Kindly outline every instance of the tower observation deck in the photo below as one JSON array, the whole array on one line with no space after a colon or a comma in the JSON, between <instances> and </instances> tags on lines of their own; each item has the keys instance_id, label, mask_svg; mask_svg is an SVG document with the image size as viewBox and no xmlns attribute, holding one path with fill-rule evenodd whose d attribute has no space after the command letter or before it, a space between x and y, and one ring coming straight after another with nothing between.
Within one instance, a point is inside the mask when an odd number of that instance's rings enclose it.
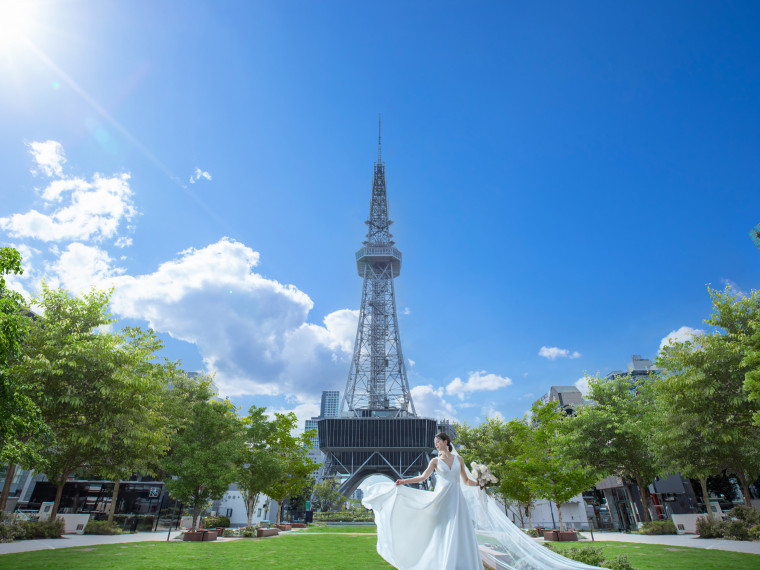
<instances>
[{"instance_id":1,"label":"tower observation deck","mask_svg":"<svg viewBox=\"0 0 760 570\"><path fill-rule=\"evenodd\" d=\"M433 439L440 426L436 419L417 417L409 388L400 338L393 280L401 274L402 254L395 246L390 229L392 222L389 218L384 164L381 158L380 136L378 142L378 160L375 164L366 239L355 255L357 270L363 282L359 319L353 354L339 417L320 420L318 425L320 448L326 455L317 480L339 476L343 481L340 490L345 495L350 495L368 474L384 474L392 479L411 477L423 472L430 459Z\"/></svg>"}]
</instances>

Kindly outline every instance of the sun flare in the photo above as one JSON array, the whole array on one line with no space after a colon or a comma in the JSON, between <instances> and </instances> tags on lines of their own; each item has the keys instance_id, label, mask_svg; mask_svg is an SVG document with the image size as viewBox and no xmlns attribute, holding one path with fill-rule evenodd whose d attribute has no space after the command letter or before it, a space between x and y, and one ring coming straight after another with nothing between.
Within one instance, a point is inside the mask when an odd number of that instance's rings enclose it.
<instances>
[{"instance_id":1,"label":"sun flare","mask_svg":"<svg viewBox=\"0 0 760 570\"><path fill-rule=\"evenodd\" d=\"M7 48L11 48L20 41L26 38L33 31L36 12L36 2L29 0L0 0L0 47Z\"/></svg>"}]
</instances>

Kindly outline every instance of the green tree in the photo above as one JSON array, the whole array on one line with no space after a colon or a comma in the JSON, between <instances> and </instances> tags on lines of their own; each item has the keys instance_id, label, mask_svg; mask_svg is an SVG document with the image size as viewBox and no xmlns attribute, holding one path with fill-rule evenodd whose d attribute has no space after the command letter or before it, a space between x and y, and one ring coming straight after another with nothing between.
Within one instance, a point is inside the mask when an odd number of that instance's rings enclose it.
<instances>
[{"instance_id":1,"label":"green tree","mask_svg":"<svg viewBox=\"0 0 760 570\"><path fill-rule=\"evenodd\" d=\"M756 290L747 298L736 296L729 287L723 291L709 289L713 306L713 313L705 322L713 327L714 331L696 335L688 341L672 343L661 352L656 362L666 370L663 380L657 383L657 400L660 411L660 443L665 447L667 438L681 436L695 445L697 450L681 453L680 471L686 475L700 480L706 496L706 476L718 474L724 468L730 469L739 479L748 505L750 499L749 484L760 471L760 426L753 422L760 409L760 404L745 387L747 372L751 373L752 351L749 347L760 308L760 294ZM680 425L690 426L692 431L686 435ZM671 449L678 446L678 442L671 442Z\"/></svg>"},{"instance_id":2,"label":"green tree","mask_svg":"<svg viewBox=\"0 0 760 570\"><path fill-rule=\"evenodd\" d=\"M18 251L12 248L0 248L0 463L8 463L6 479L0 499L0 512L5 508L11 481L14 475L16 463L29 466L41 460L40 451L47 433L47 427L42 420L40 411L33 399L33 389L23 383L16 377L9 373L9 367L20 358L22 345L27 335L30 316L25 308L27 304L21 295L7 287L5 275L22 275L21 257Z\"/></svg>"},{"instance_id":3,"label":"green tree","mask_svg":"<svg viewBox=\"0 0 760 570\"><path fill-rule=\"evenodd\" d=\"M310 430L299 435L292 435L297 426L297 416L291 412L286 414L282 413L275 413L274 428L270 435L268 443L269 448L276 453L283 466L281 477L267 488L266 494L278 503L277 523L281 523L282 507L284 499L298 495L300 491L309 485L310 476L318 465L306 456L311 444L311 438L316 435L316 430Z\"/></svg>"},{"instance_id":4,"label":"green tree","mask_svg":"<svg viewBox=\"0 0 760 570\"><path fill-rule=\"evenodd\" d=\"M340 484L340 480L334 477L324 479L314 486L312 496L312 500L316 509L323 512L340 510L341 505L345 504L346 498L339 492Z\"/></svg>"},{"instance_id":5,"label":"green tree","mask_svg":"<svg viewBox=\"0 0 760 570\"><path fill-rule=\"evenodd\" d=\"M658 463L649 445L654 427L654 406L647 384L656 381L649 378L637 379L629 374L605 380L594 377L589 378L589 397L596 405L583 406L571 417L567 419L568 432L563 441L567 456L594 469L598 481L610 475L618 475L636 482L644 509L643 522L651 521L649 487L658 471Z\"/></svg>"},{"instance_id":6,"label":"green tree","mask_svg":"<svg viewBox=\"0 0 760 570\"><path fill-rule=\"evenodd\" d=\"M533 477L530 484L537 496L554 502L557 508L559 527L563 528L561 505L593 485L598 479L596 473L584 462L579 461L568 454L564 442L568 427L567 416L557 408L556 402L545 403L538 401L532 405L530 423L532 427L529 440L525 442L526 460L535 464L532 469Z\"/></svg>"},{"instance_id":7,"label":"green tree","mask_svg":"<svg viewBox=\"0 0 760 570\"><path fill-rule=\"evenodd\" d=\"M142 406L149 401L153 383L138 370L146 353L142 338L134 332L122 334L100 330L114 322L107 311L109 293L92 290L80 299L63 290L53 290L43 283L42 290L32 301L42 308L43 317L32 321L24 346L23 357L9 370L12 376L35 388L35 396L43 418L55 439L46 449L44 460L36 466L58 488L51 517L57 513L64 484L71 474L105 468L110 453L130 437L129 433L116 433L131 427L128 416L143 413Z\"/></svg>"},{"instance_id":8,"label":"green tree","mask_svg":"<svg viewBox=\"0 0 760 570\"><path fill-rule=\"evenodd\" d=\"M121 480L130 477L133 473L156 474L162 457L167 452L172 432L172 423L167 404L167 393L178 376L184 374L175 363L160 360L157 354L164 346L152 330L145 331L139 328L127 327L119 333L122 340L120 347L125 357L120 373L124 376L124 383L128 385L131 393L130 405L125 407L108 422L113 430L107 448L103 449L90 471L95 475L112 479L114 483L111 505L108 514L108 522L113 521Z\"/></svg>"},{"instance_id":9,"label":"green tree","mask_svg":"<svg viewBox=\"0 0 760 570\"><path fill-rule=\"evenodd\" d=\"M215 398L210 378L200 378L194 386L189 386L190 390L178 396L178 401L184 400L186 410L184 423L172 437L169 452L161 461L162 470L166 473L165 484L170 495L190 507L193 516L192 528L197 528L198 517L213 499L218 501L235 480L236 462L240 455L243 427L234 407L229 400L221 401Z\"/></svg>"},{"instance_id":10,"label":"green tree","mask_svg":"<svg viewBox=\"0 0 760 570\"><path fill-rule=\"evenodd\" d=\"M530 455L531 428L524 420L516 419L506 422L498 418L491 417L475 426L464 424L457 424L456 429L458 450L467 465L474 461L487 464L499 481L491 490L505 502L516 504L520 517L527 516L529 525L532 529L532 507L537 497L530 482L536 478L535 470L536 466Z\"/></svg>"},{"instance_id":11,"label":"green tree","mask_svg":"<svg viewBox=\"0 0 760 570\"><path fill-rule=\"evenodd\" d=\"M244 439L240 458L237 462L236 480L246 507L247 525L252 527L252 520L254 509L260 495L284 476L285 465L280 459L278 454L269 447L275 428L274 422L267 417L265 407L251 406L247 417L243 418L245 429Z\"/></svg>"}]
</instances>

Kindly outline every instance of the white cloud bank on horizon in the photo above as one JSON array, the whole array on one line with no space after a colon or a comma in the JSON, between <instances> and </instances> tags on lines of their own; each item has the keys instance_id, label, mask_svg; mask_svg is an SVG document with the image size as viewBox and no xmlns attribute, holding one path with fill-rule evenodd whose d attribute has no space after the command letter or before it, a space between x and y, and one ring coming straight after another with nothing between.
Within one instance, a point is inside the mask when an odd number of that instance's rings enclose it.
<instances>
[{"instance_id":1,"label":"white cloud bank on horizon","mask_svg":"<svg viewBox=\"0 0 760 570\"><path fill-rule=\"evenodd\" d=\"M573 359L580 358L581 354L576 351L572 352L567 349L562 349L558 347L552 347L542 346L537 354L540 356L552 360L559 358L568 358Z\"/></svg>"}]
</instances>

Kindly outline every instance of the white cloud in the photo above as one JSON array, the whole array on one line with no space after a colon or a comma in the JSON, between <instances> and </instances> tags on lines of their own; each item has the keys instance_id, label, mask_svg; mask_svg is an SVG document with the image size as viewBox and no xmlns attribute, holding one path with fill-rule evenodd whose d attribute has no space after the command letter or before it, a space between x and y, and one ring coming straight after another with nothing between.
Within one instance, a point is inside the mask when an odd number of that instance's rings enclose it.
<instances>
[{"instance_id":1,"label":"white cloud","mask_svg":"<svg viewBox=\"0 0 760 570\"><path fill-rule=\"evenodd\" d=\"M442 387L434 388L431 384L412 387L410 391L417 415L439 419L449 419L456 420L456 410L453 405L446 401L444 397L444 391Z\"/></svg>"},{"instance_id":2,"label":"white cloud","mask_svg":"<svg viewBox=\"0 0 760 570\"><path fill-rule=\"evenodd\" d=\"M410 315L411 313L411 309L410 311L409 307L405 307L402 312L403 315Z\"/></svg>"},{"instance_id":3,"label":"white cloud","mask_svg":"<svg viewBox=\"0 0 760 570\"><path fill-rule=\"evenodd\" d=\"M503 421L506 419L503 414L492 406L488 406L483 408L482 408L481 412L485 418L492 418Z\"/></svg>"},{"instance_id":4,"label":"white cloud","mask_svg":"<svg viewBox=\"0 0 760 570\"><path fill-rule=\"evenodd\" d=\"M101 270L102 285L115 285L111 307L119 316L146 320L150 327L197 346L208 372L216 372L215 381L222 395L293 395L298 399L317 396L324 389L336 388L336 380L342 380L348 368L358 320L358 311L340 310L325 316L322 325L307 323L307 316L313 305L309 296L292 285L284 285L251 271L259 262L259 253L234 240L224 239L200 249L189 249L181 252L178 258L164 263L153 273L136 277L125 275L108 278ZM98 275L90 275L91 279L98 281Z\"/></svg>"},{"instance_id":5,"label":"white cloud","mask_svg":"<svg viewBox=\"0 0 760 570\"><path fill-rule=\"evenodd\" d=\"M415 361L410 358L407 359L410 369L412 366L413 368L416 363Z\"/></svg>"},{"instance_id":6,"label":"white cloud","mask_svg":"<svg viewBox=\"0 0 760 570\"><path fill-rule=\"evenodd\" d=\"M454 378L446 387L446 393L449 395L457 395L460 399L464 399L465 394L480 391L493 391L512 384L512 380L507 377L502 377L495 374L490 374L485 371L476 371L470 373L466 382L464 382L458 377Z\"/></svg>"},{"instance_id":7,"label":"white cloud","mask_svg":"<svg viewBox=\"0 0 760 570\"><path fill-rule=\"evenodd\" d=\"M115 246L119 248L125 248L131 246L133 242L132 238L121 236L114 243Z\"/></svg>"},{"instance_id":8,"label":"white cloud","mask_svg":"<svg viewBox=\"0 0 760 570\"><path fill-rule=\"evenodd\" d=\"M747 298L747 294L741 289L739 287L735 282L731 280L726 278L722 278L721 283L726 287L730 288L734 294L741 298Z\"/></svg>"},{"instance_id":9,"label":"white cloud","mask_svg":"<svg viewBox=\"0 0 760 570\"><path fill-rule=\"evenodd\" d=\"M53 286L63 285L68 290L78 292L88 291L93 284L103 284L124 271L113 266L113 261L107 252L101 248L80 243L71 243L64 251L60 252L58 259L53 263L48 265L46 272Z\"/></svg>"},{"instance_id":10,"label":"white cloud","mask_svg":"<svg viewBox=\"0 0 760 570\"><path fill-rule=\"evenodd\" d=\"M567 349L563 349L556 347L552 347L542 346L539 351L538 355L546 358L552 360L559 358L569 358L574 359L582 357L579 352L575 351L571 353L571 351Z\"/></svg>"},{"instance_id":11,"label":"white cloud","mask_svg":"<svg viewBox=\"0 0 760 570\"><path fill-rule=\"evenodd\" d=\"M212 177L209 172L203 171L199 168L196 167L195 172L191 176L189 180L192 185L202 178L211 181Z\"/></svg>"},{"instance_id":12,"label":"white cloud","mask_svg":"<svg viewBox=\"0 0 760 570\"><path fill-rule=\"evenodd\" d=\"M36 168L31 171L35 174L40 172L49 177L56 176L62 176L63 172L63 165L66 161L62 145L58 141L49 140L42 142L32 142L27 144L36 164Z\"/></svg>"},{"instance_id":13,"label":"white cloud","mask_svg":"<svg viewBox=\"0 0 760 570\"><path fill-rule=\"evenodd\" d=\"M584 376L576 381L574 384L581 392L585 399L586 395L587 396L589 389L588 377Z\"/></svg>"},{"instance_id":14,"label":"white cloud","mask_svg":"<svg viewBox=\"0 0 760 570\"><path fill-rule=\"evenodd\" d=\"M56 207L48 215L33 209L23 214L14 214L10 217L0 218L0 227L15 238L31 238L47 241L101 240L115 236L122 221L131 221L137 212L132 201L133 194L129 182L129 173L107 177L96 174L90 183L80 178L53 181L42 193L42 197L48 206L64 202Z\"/></svg>"},{"instance_id":15,"label":"white cloud","mask_svg":"<svg viewBox=\"0 0 760 570\"><path fill-rule=\"evenodd\" d=\"M677 342L682 343L691 340L693 336L703 334L705 330L685 326L679 327L679 329L672 331L662 339L659 347L659 351L662 351L662 349L672 342Z\"/></svg>"}]
</instances>

